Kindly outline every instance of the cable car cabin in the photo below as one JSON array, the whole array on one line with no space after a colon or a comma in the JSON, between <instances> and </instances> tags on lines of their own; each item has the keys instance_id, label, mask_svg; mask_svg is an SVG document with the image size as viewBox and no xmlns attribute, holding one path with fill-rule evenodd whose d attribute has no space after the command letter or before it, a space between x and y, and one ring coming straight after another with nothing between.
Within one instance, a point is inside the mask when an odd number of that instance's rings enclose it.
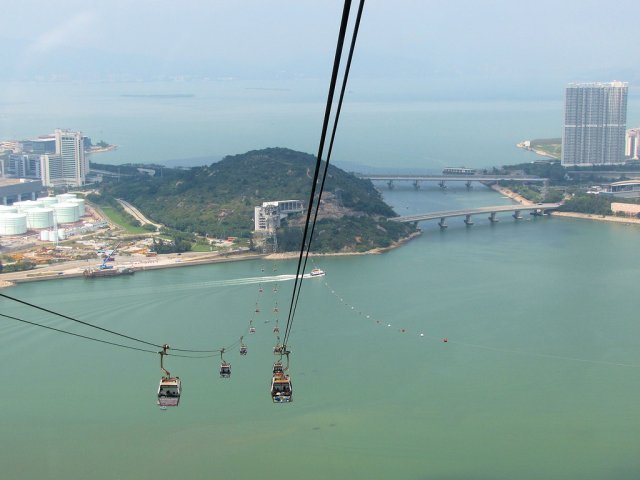
<instances>
[{"instance_id":1,"label":"cable car cabin","mask_svg":"<svg viewBox=\"0 0 640 480\"><path fill-rule=\"evenodd\" d=\"M240 355L247 355L248 350L247 347L248 346L242 345L240 348Z\"/></svg>"},{"instance_id":2,"label":"cable car cabin","mask_svg":"<svg viewBox=\"0 0 640 480\"><path fill-rule=\"evenodd\" d=\"M273 347L273 353L277 355L278 355L282 354L284 350L282 345L277 345Z\"/></svg>"},{"instance_id":3,"label":"cable car cabin","mask_svg":"<svg viewBox=\"0 0 640 480\"><path fill-rule=\"evenodd\" d=\"M219 371L221 379L222 378L230 378L231 374L231 366L230 364L226 362L222 362L220 366L220 371Z\"/></svg>"},{"instance_id":4,"label":"cable car cabin","mask_svg":"<svg viewBox=\"0 0 640 480\"><path fill-rule=\"evenodd\" d=\"M289 376L283 373L275 373L272 379L271 389L271 393L272 399L274 403L288 403L292 401L292 384Z\"/></svg>"},{"instance_id":5,"label":"cable car cabin","mask_svg":"<svg viewBox=\"0 0 640 480\"><path fill-rule=\"evenodd\" d=\"M160 382L158 392L158 399L157 404L161 407L178 406L181 393L181 380L177 377L163 377Z\"/></svg>"},{"instance_id":6,"label":"cable car cabin","mask_svg":"<svg viewBox=\"0 0 640 480\"><path fill-rule=\"evenodd\" d=\"M252 334L256 332L256 328L254 327L250 327L249 329L249 333Z\"/></svg>"}]
</instances>

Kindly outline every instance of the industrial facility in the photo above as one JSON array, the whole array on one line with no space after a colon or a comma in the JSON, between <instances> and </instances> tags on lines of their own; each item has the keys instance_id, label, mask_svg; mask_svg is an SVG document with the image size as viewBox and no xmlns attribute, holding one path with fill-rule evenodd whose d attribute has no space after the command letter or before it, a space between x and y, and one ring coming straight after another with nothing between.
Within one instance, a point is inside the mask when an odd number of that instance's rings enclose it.
<instances>
[{"instance_id":1,"label":"industrial facility","mask_svg":"<svg viewBox=\"0 0 640 480\"><path fill-rule=\"evenodd\" d=\"M40 232L40 240L55 241L65 238L65 229L57 227L65 225L69 226L79 221L81 217L85 215L85 200L73 194L66 193L52 197L45 197L35 200L16 201L11 205L0 205L0 236L12 236L23 235L30 231Z\"/></svg>"}]
</instances>

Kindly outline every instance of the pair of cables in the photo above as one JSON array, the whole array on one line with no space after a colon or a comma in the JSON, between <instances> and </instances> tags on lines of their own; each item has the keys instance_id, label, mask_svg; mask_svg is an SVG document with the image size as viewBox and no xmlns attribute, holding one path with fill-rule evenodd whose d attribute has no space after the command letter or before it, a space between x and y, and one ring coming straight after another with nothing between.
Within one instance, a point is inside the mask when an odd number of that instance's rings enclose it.
<instances>
[{"instance_id":1,"label":"pair of cables","mask_svg":"<svg viewBox=\"0 0 640 480\"><path fill-rule=\"evenodd\" d=\"M0 292L0 297L10 300L41 311L88 327L150 347L154 347L162 350L164 346L160 344L128 335L90 323L68 315L37 305ZM66 330L45 325L14 316L0 313L0 317L35 326L96 342L111 345L116 347L148 353L158 354L157 350L110 341L86 335L76 333ZM175 348L171 347L171 350L183 353L167 353L168 356L172 356L186 358L209 358L215 356L220 353L222 349L214 350L206 350ZM185 355L185 353L194 354L208 354L206 355ZM235 344L224 348L226 349L233 348Z\"/></svg>"},{"instance_id":2,"label":"pair of cables","mask_svg":"<svg viewBox=\"0 0 640 480\"><path fill-rule=\"evenodd\" d=\"M311 190L309 198L306 220L298 260L295 281L283 338L283 351L288 352L287 347L296 312L302 284L303 277L310 251L325 183L328 171L342 106L354 51L365 1L360 0L352 33L348 56L342 79L342 84L335 112L324 169L322 160L330 121L334 105L334 99L345 42L351 9L351 0L345 0L337 43L328 96L327 100ZM319 183L319 188L316 196L316 188ZM321 170L323 178L319 181Z\"/></svg>"}]
</instances>

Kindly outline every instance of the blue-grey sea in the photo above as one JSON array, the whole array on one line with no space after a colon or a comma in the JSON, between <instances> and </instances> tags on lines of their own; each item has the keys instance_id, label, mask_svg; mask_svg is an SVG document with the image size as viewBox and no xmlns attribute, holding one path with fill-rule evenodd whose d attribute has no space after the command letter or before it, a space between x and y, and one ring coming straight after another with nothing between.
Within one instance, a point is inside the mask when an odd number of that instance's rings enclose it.
<instances>
[{"instance_id":1,"label":"blue-grey sea","mask_svg":"<svg viewBox=\"0 0 640 480\"><path fill-rule=\"evenodd\" d=\"M285 147L313 153L317 151L326 97L327 81L301 79L280 82L224 81L100 83L0 83L0 140L29 138L50 133L56 128L80 130L95 142L102 140L119 146L115 152L94 155L92 161L104 163L160 163L171 166L188 166L206 164L227 156L267 147ZM559 86L557 99L450 101L409 100L399 92L397 96L377 90L378 84L356 79L351 84L346 96L333 158L336 163L346 162L386 169L440 170L447 166L483 167L535 160L536 156L516 149L515 144L525 139L560 137L562 132L563 86ZM629 101L628 126L640 125L640 98L633 96L633 90Z\"/></svg>"},{"instance_id":2,"label":"blue-grey sea","mask_svg":"<svg viewBox=\"0 0 640 480\"><path fill-rule=\"evenodd\" d=\"M8 294L153 343L193 349L218 349L243 337L250 353L242 358L235 349L226 355L233 371L231 379L218 378L219 358L168 358L168 369L183 379L184 389L180 407L159 411L154 398L160 375L158 355L122 349L0 319L0 463L3 479L250 479L280 476L307 479L596 480L640 478L640 350L635 295L640 276L637 226L545 217L516 220L504 213L496 225L479 216L472 228L455 219L443 233L432 223L422 223L423 234L400 248L378 255L315 258L314 263L327 272L326 277L305 280L290 338L294 403L274 406L268 393L276 322L283 325L291 295L294 261L248 261L143 272L131 276L97 280L73 279L25 284L4 291ZM187 165L267 146L284 146L314 153L322 114L322 95L303 95L295 90L251 90L252 86L188 84L58 84L4 85L0 110L0 138L18 138L45 133L57 127L80 129L92 138L120 145L117 151L93 158L105 162L172 162ZM451 165L483 166L532 160L536 157L514 147L525 138L558 136L563 101L379 103L357 100L357 89L346 103L334 159L382 168L433 169ZM508 199L477 184L474 188L398 185L392 191L380 184L385 199L401 214L511 203ZM2 299L2 313L109 340L123 340ZM194 94L177 98L149 95ZM258 331L247 334L250 319Z\"/></svg>"}]
</instances>

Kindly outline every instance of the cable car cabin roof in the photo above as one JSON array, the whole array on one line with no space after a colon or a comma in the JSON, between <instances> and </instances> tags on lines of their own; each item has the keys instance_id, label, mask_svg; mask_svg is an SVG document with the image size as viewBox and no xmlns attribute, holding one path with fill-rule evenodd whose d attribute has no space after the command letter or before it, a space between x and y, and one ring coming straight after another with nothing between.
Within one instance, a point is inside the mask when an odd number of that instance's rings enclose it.
<instances>
[{"instance_id":1,"label":"cable car cabin roof","mask_svg":"<svg viewBox=\"0 0 640 480\"><path fill-rule=\"evenodd\" d=\"M160 382L160 387L165 386L175 386L179 387L181 386L181 382L179 378L180 377L162 377L161 381Z\"/></svg>"}]
</instances>

